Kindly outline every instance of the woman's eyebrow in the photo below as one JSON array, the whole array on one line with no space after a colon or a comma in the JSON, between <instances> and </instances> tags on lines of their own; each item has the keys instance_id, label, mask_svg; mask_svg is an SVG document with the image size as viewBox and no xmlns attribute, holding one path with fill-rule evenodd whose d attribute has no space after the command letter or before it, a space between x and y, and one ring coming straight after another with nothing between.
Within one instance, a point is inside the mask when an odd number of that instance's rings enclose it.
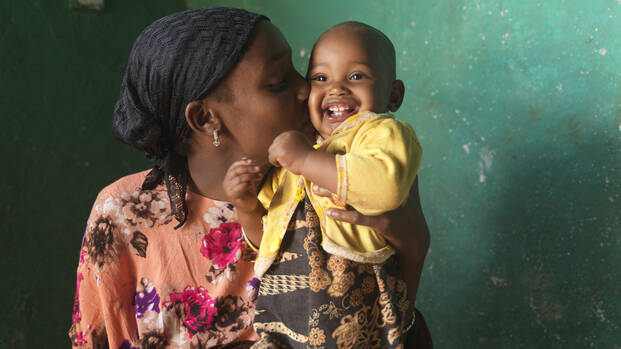
<instances>
[{"instance_id":1,"label":"woman's eyebrow","mask_svg":"<svg viewBox=\"0 0 621 349\"><path fill-rule=\"evenodd\" d=\"M284 50L278 51L276 53L269 57L268 62L268 63L272 63L284 57L292 55L291 54L291 48L288 47L288 48Z\"/></svg>"}]
</instances>

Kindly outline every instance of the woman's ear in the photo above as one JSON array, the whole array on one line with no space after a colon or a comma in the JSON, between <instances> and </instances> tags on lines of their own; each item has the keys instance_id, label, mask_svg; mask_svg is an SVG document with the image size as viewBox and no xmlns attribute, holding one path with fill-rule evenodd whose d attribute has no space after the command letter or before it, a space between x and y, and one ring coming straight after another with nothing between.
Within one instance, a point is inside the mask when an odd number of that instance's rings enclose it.
<instances>
[{"instance_id":1,"label":"woman's ear","mask_svg":"<svg viewBox=\"0 0 621 349\"><path fill-rule=\"evenodd\" d=\"M218 114L215 110L209 107L209 103L205 100L201 100L199 101L191 101L186 107L185 114L185 118L189 126L194 133L211 137L215 131L221 131L222 124Z\"/></svg>"},{"instance_id":2,"label":"woman's ear","mask_svg":"<svg viewBox=\"0 0 621 349\"><path fill-rule=\"evenodd\" d=\"M391 88L390 93L388 108L391 112L396 112L400 107L403 101L405 89L403 82L400 80L395 80L392 84Z\"/></svg>"}]
</instances>

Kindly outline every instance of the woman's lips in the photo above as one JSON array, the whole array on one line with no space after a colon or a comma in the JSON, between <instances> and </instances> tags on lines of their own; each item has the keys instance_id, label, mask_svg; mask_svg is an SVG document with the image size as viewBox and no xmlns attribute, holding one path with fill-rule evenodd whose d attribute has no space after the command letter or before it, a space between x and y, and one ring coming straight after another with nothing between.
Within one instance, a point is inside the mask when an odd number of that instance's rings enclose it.
<instances>
[{"instance_id":1,"label":"woman's lips","mask_svg":"<svg viewBox=\"0 0 621 349\"><path fill-rule=\"evenodd\" d=\"M341 122L343 121L352 115L356 114L360 107L354 104L344 103L329 103L323 111L323 115L325 119L330 122Z\"/></svg>"}]
</instances>

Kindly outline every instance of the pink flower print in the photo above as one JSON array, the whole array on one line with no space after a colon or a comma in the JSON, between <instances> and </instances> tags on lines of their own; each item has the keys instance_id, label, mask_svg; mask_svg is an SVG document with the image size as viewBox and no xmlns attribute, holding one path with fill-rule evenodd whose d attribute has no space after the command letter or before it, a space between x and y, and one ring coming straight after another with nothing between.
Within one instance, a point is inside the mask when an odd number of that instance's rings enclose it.
<instances>
[{"instance_id":1,"label":"pink flower print","mask_svg":"<svg viewBox=\"0 0 621 349\"><path fill-rule=\"evenodd\" d=\"M216 269L221 269L237 262L241 255L241 250L243 246L243 238L240 223L225 222L221 224L216 228L210 229L208 234L203 237L202 244L200 251L204 256L212 261L213 265Z\"/></svg>"},{"instance_id":2,"label":"pink flower print","mask_svg":"<svg viewBox=\"0 0 621 349\"><path fill-rule=\"evenodd\" d=\"M86 344L88 343L85 333L82 331L77 333L75 338L74 341L77 346L82 347Z\"/></svg>"},{"instance_id":3,"label":"pink flower print","mask_svg":"<svg viewBox=\"0 0 621 349\"><path fill-rule=\"evenodd\" d=\"M84 278L82 273L81 272L78 276L76 286L76 290L74 302L73 313L72 317L73 321L73 323L78 323L81 319L81 313L79 307L79 294L80 284L81 282Z\"/></svg>"},{"instance_id":4,"label":"pink flower print","mask_svg":"<svg viewBox=\"0 0 621 349\"><path fill-rule=\"evenodd\" d=\"M166 302L163 306L170 307L174 303L178 302L182 303L184 307L185 319L183 323L187 329L189 337L192 338L195 333L207 331L212 325L217 309L215 306L215 300L209 296L208 292L202 287L196 288L189 286L187 286L182 293L170 293L170 302Z\"/></svg>"},{"instance_id":5,"label":"pink flower print","mask_svg":"<svg viewBox=\"0 0 621 349\"><path fill-rule=\"evenodd\" d=\"M81 251L80 255L79 264L84 264L87 256L88 252L84 247Z\"/></svg>"},{"instance_id":6,"label":"pink flower print","mask_svg":"<svg viewBox=\"0 0 621 349\"><path fill-rule=\"evenodd\" d=\"M78 323L81 319L81 311L78 309L73 313L72 318L74 323Z\"/></svg>"}]
</instances>

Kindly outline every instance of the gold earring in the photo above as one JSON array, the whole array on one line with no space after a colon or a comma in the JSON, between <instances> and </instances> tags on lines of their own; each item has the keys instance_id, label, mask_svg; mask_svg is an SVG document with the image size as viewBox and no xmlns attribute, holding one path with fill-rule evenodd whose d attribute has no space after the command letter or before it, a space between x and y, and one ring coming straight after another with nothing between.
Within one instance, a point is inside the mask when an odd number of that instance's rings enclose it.
<instances>
[{"instance_id":1,"label":"gold earring","mask_svg":"<svg viewBox=\"0 0 621 349\"><path fill-rule=\"evenodd\" d=\"M213 131L213 135L214 139L213 144L215 147L219 147L221 144L218 135L218 131L214 129Z\"/></svg>"}]
</instances>

